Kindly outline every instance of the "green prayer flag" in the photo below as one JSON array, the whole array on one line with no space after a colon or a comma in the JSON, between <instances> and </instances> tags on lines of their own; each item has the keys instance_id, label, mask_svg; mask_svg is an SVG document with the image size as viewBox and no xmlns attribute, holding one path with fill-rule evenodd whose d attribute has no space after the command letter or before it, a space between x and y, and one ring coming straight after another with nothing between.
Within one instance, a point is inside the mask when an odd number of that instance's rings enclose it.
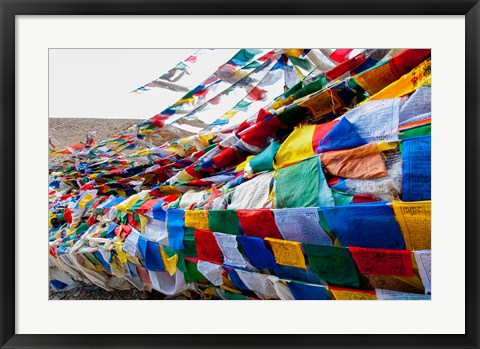
<instances>
[{"instance_id":1,"label":"green prayer flag","mask_svg":"<svg viewBox=\"0 0 480 349\"><path fill-rule=\"evenodd\" d=\"M403 139L415 137L429 135L431 134L431 124L426 124L428 125L424 125L405 130L400 133L400 139Z\"/></svg>"},{"instance_id":2,"label":"green prayer flag","mask_svg":"<svg viewBox=\"0 0 480 349\"><path fill-rule=\"evenodd\" d=\"M242 294L239 294L227 291L224 291L224 296L226 300L249 300L249 297Z\"/></svg>"},{"instance_id":3,"label":"green prayer flag","mask_svg":"<svg viewBox=\"0 0 480 349\"><path fill-rule=\"evenodd\" d=\"M185 227L184 229L184 233L183 244L185 248L183 251L184 256L189 257L196 258L197 256L197 252L196 245L194 237L194 228Z\"/></svg>"},{"instance_id":4,"label":"green prayer flag","mask_svg":"<svg viewBox=\"0 0 480 349\"><path fill-rule=\"evenodd\" d=\"M305 70L310 70L311 68L311 64L309 60L308 59L291 56L287 55L287 56L292 63L292 64L301 68Z\"/></svg>"},{"instance_id":5,"label":"green prayer flag","mask_svg":"<svg viewBox=\"0 0 480 349\"><path fill-rule=\"evenodd\" d=\"M176 251L178 256L177 265L178 270L179 270L184 273L188 272L186 266L183 253L180 251Z\"/></svg>"},{"instance_id":6,"label":"green prayer flag","mask_svg":"<svg viewBox=\"0 0 480 349\"><path fill-rule=\"evenodd\" d=\"M331 190L328 185L320 165L320 161L318 156L313 157L293 165L281 168L278 171L274 187L276 208L306 207L333 206L335 205Z\"/></svg>"},{"instance_id":7,"label":"green prayer flag","mask_svg":"<svg viewBox=\"0 0 480 349\"><path fill-rule=\"evenodd\" d=\"M250 166L254 173L258 173L257 172L274 170L273 161L274 157L281 145L282 144L272 141L268 147L249 161Z\"/></svg>"},{"instance_id":8,"label":"green prayer flag","mask_svg":"<svg viewBox=\"0 0 480 349\"><path fill-rule=\"evenodd\" d=\"M351 203L355 195L346 193L336 190L333 189L332 191L332 195L334 199L335 203L335 206L340 206L347 205Z\"/></svg>"},{"instance_id":9,"label":"green prayer flag","mask_svg":"<svg viewBox=\"0 0 480 349\"><path fill-rule=\"evenodd\" d=\"M252 62L242 68L246 70L255 69L261 66L261 63L257 61L254 61Z\"/></svg>"},{"instance_id":10,"label":"green prayer flag","mask_svg":"<svg viewBox=\"0 0 480 349\"><path fill-rule=\"evenodd\" d=\"M82 222L77 228L75 232L76 235L81 235L86 232L89 228L88 224L86 222Z\"/></svg>"},{"instance_id":11,"label":"green prayer flag","mask_svg":"<svg viewBox=\"0 0 480 349\"><path fill-rule=\"evenodd\" d=\"M303 108L295 105L296 106L289 106L281 113L277 116L280 121L285 125L290 127L294 127L295 126L302 121L308 116L308 110L307 108Z\"/></svg>"},{"instance_id":12,"label":"green prayer flag","mask_svg":"<svg viewBox=\"0 0 480 349\"><path fill-rule=\"evenodd\" d=\"M322 75L316 80L309 84L308 84L299 90L294 93L295 100L300 98L308 95L314 92L320 91L321 89L327 85L328 81L325 75Z\"/></svg>"},{"instance_id":13,"label":"green prayer flag","mask_svg":"<svg viewBox=\"0 0 480 349\"><path fill-rule=\"evenodd\" d=\"M208 220L209 230L216 232L218 232L236 235L240 235L239 227L239 223L236 211L234 210L208 210Z\"/></svg>"},{"instance_id":14,"label":"green prayer flag","mask_svg":"<svg viewBox=\"0 0 480 349\"><path fill-rule=\"evenodd\" d=\"M243 111L247 111L248 107L252 104L251 102L247 102L247 101L242 100L236 104L232 109L235 110Z\"/></svg>"},{"instance_id":15,"label":"green prayer flag","mask_svg":"<svg viewBox=\"0 0 480 349\"><path fill-rule=\"evenodd\" d=\"M197 281L200 280L207 279L198 271L196 263L195 263L185 260L186 272L187 273L184 273L185 282L188 283L192 283Z\"/></svg>"},{"instance_id":16,"label":"green prayer flag","mask_svg":"<svg viewBox=\"0 0 480 349\"><path fill-rule=\"evenodd\" d=\"M360 287L360 278L354 261L350 253L347 248L342 247L326 246L320 245L302 244L303 249L308 258L311 269L322 279L330 285L339 286L356 287Z\"/></svg>"},{"instance_id":17,"label":"green prayer flag","mask_svg":"<svg viewBox=\"0 0 480 349\"><path fill-rule=\"evenodd\" d=\"M84 253L83 256L87 258L93 265L97 265L100 264L100 263L96 257L91 253Z\"/></svg>"}]
</instances>

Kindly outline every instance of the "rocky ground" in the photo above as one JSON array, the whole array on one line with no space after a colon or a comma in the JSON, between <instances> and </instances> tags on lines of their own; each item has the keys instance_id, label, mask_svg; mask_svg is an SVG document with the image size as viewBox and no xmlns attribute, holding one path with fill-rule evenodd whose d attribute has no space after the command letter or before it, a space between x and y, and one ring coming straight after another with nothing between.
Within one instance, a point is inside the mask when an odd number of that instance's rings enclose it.
<instances>
[{"instance_id":1,"label":"rocky ground","mask_svg":"<svg viewBox=\"0 0 480 349\"><path fill-rule=\"evenodd\" d=\"M188 299L183 296L167 297L159 292L152 290L152 292L142 291L135 289L123 291L118 290L110 292L106 291L99 287L82 284L78 287L68 291L62 292L55 292L51 291L49 295L49 300L164 300L168 299L183 300Z\"/></svg>"}]
</instances>

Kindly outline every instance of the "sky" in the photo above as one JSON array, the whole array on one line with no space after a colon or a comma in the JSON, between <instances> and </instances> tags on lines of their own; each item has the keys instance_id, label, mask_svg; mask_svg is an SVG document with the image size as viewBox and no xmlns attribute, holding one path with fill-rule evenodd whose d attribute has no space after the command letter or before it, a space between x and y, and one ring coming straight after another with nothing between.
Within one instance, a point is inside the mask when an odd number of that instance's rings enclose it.
<instances>
[{"instance_id":1,"label":"sky","mask_svg":"<svg viewBox=\"0 0 480 349\"><path fill-rule=\"evenodd\" d=\"M159 77L191 55L196 49L49 49L49 117L57 117L143 119L150 118L178 100L185 93L158 88L152 88L148 91L140 93L129 93L133 90ZM236 53L238 49L217 49L198 56L197 63L191 64L191 75L181 80L181 83L193 88L207 77Z\"/></svg>"}]
</instances>

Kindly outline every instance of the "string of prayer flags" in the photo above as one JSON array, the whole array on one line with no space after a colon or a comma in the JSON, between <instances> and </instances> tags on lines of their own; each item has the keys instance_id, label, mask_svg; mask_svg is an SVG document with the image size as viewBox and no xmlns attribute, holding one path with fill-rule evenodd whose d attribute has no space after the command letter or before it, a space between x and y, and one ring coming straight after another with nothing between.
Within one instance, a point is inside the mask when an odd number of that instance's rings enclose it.
<instances>
[{"instance_id":1,"label":"string of prayer flags","mask_svg":"<svg viewBox=\"0 0 480 349\"><path fill-rule=\"evenodd\" d=\"M402 191L402 201L412 201L431 200L431 136L423 136L403 140L402 157L403 163L402 168L403 172Z\"/></svg>"},{"instance_id":2,"label":"string of prayer flags","mask_svg":"<svg viewBox=\"0 0 480 349\"><path fill-rule=\"evenodd\" d=\"M370 248L405 249L405 243L392 209L383 201L378 203L373 203L322 208L322 212L325 217L328 224L334 233L341 245L346 247L351 246L366 247Z\"/></svg>"},{"instance_id":3,"label":"string of prayer flags","mask_svg":"<svg viewBox=\"0 0 480 349\"><path fill-rule=\"evenodd\" d=\"M278 169L274 188L275 198L275 206L278 208L305 207L334 206L334 200L330 189L327 183L320 164L320 159L317 155L311 158L300 162L296 164ZM298 187L298 183L302 183L302 187Z\"/></svg>"},{"instance_id":4,"label":"string of prayer flags","mask_svg":"<svg viewBox=\"0 0 480 349\"><path fill-rule=\"evenodd\" d=\"M356 264L361 273L369 275L378 275L395 276L414 277L411 252L412 251L404 250L370 249L350 246L349 249Z\"/></svg>"},{"instance_id":5,"label":"string of prayer flags","mask_svg":"<svg viewBox=\"0 0 480 349\"><path fill-rule=\"evenodd\" d=\"M98 143L88 134L86 144L68 148L68 159L51 159L49 174L49 281L53 290L67 290L82 282L95 285L108 291L136 289L196 299L391 299L424 300L431 296L431 99L430 50L348 49L277 49L268 51L243 49L172 105L150 119L133 126L116 136ZM173 89L196 59L194 55L158 81ZM172 130L182 138L165 142L164 134Z\"/></svg>"},{"instance_id":6,"label":"string of prayer flags","mask_svg":"<svg viewBox=\"0 0 480 349\"><path fill-rule=\"evenodd\" d=\"M423 201L409 202L393 201L393 208L404 237L406 248L413 251L426 250L431 249L431 201Z\"/></svg>"},{"instance_id":7,"label":"string of prayer flags","mask_svg":"<svg viewBox=\"0 0 480 349\"><path fill-rule=\"evenodd\" d=\"M256 268L261 269L272 268L276 267L275 259L271 251L267 249L262 238L245 236L238 236L237 239L239 241L245 252L246 256L251 264Z\"/></svg>"},{"instance_id":8,"label":"string of prayer flags","mask_svg":"<svg viewBox=\"0 0 480 349\"><path fill-rule=\"evenodd\" d=\"M348 249L340 247L303 244L302 246L304 251L307 256L310 267L318 276L321 279L330 285L342 286L359 287L360 285L360 277L353 259Z\"/></svg>"},{"instance_id":9,"label":"string of prayer flags","mask_svg":"<svg viewBox=\"0 0 480 349\"><path fill-rule=\"evenodd\" d=\"M267 237L264 241L268 241L273 251L274 257L277 264L289 266L299 268L307 269L303 252L301 246L299 242L274 239Z\"/></svg>"},{"instance_id":10,"label":"string of prayer flags","mask_svg":"<svg viewBox=\"0 0 480 349\"><path fill-rule=\"evenodd\" d=\"M240 224L242 230L244 235L249 236L254 236L259 237L263 239L269 237L278 239L282 238L274 219L273 212L269 209L265 209L247 210L240 209L236 210Z\"/></svg>"}]
</instances>

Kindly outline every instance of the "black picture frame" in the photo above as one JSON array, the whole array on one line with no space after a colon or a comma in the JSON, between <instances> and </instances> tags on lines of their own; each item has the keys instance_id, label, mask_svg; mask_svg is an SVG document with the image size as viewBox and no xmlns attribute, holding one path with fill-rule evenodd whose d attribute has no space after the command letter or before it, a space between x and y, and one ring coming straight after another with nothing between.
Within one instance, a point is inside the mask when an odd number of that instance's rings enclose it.
<instances>
[{"instance_id":1,"label":"black picture frame","mask_svg":"<svg viewBox=\"0 0 480 349\"><path fill-rule=\"evenodd\" d=\"M1 64L0 171L0 222L1 226L0 243L1 276L0 295L0 348L91 348L118 347L127 348L234 347L264 348L269 347L318 347L324 348L375 347L418 348L422 347L475 348L479 347L478 336L479 295L478 284L479 269L478 212L479 123L479 102L480 6L477 0L358 0L298 0L294 1L278 0L273 1L261 0L228 1L216 0L100 0L96 1L36 0L19 1L0 0L1 44ZM465 15L466 61L466 145L466 182L468 187L465 216L466 222L466 283L465 288L466 304L465 335L239 335L132 335L112 334L90 335L37 335L15 334L15 218L15 170L15 103L15 15L152 15L338 15Z\"/></svg>"}]
</instances>

